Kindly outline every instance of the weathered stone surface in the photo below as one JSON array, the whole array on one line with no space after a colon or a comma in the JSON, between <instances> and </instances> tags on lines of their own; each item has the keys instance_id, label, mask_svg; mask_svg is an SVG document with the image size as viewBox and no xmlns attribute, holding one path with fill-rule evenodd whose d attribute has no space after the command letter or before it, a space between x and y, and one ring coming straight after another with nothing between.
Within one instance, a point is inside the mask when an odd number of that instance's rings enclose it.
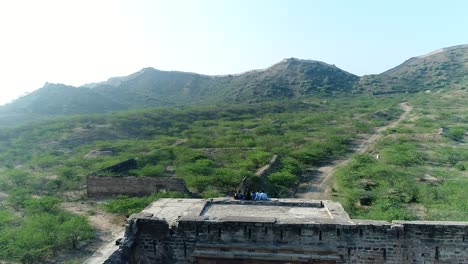
<instances>
[{"instance_id":1,"label":"weathered stone surface","mask_svg":"<svg viewBox=\"0 0 468 264\"><path fill-rule=\"evenodd\" d=\"M269 161L268 164L267 164L256 171L255 175L260 177L264 177L265 176L274 170L278 167L279 156L275 154Z\"/></svg>"},{"instance_id":2,"label":"weathered stone surface","mask_svg":"<svg viewBox=\"0 0 468 264\"><path fill-rule=\"evenodd\" d=\"M468 263L468 223L464 222L398 221L393 222L365 220L352 220L338 203L329 201L308 201L291 199L260 203L252 202L243 204L229 199L162 199L155 202L141 213L130 217L123 245L113 256L113 263ZM291 209L302 210L300 214L289 213Z\"/></svg>"}]
</instances>

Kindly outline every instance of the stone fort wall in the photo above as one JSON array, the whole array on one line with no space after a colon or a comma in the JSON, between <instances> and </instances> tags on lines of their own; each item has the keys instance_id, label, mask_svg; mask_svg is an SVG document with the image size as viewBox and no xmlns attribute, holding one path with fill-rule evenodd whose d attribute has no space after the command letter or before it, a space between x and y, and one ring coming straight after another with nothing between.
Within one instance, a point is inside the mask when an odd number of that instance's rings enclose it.
<instances>
[{"instance_id":1,"label":"stone fort wall","mask_svg":"<svg viewBox=\"0 0 468 264\"><path fill-rule=\"evenodd\" d=\"M122 195L139 196L150 195L156 192L174 191L184 193L188 193L183 181L180 179L173 177L154 177L112 176L105 177L103 176L87 176L87 193L88 197L96 198Z\"/></svg>"},{"instance_id":2,"label":"stone fort wall","mask_svg":"<svg viewBox=\"0 0 468 264\"><path fill-rule=\"evenodd\" d=\"M127 226L126 236L121 247L106 263L253 263L457 263L468 263L468 222L443 222L397 221L391 223L383 221L352 220L338 223L326 219L315 222L293 221L286 223L278 223L274 218L238 217L219 219L208 219L203 216L183 216L178 219L176 225L171 225L165 220L148 213L141 213L131 217Z\"/></svg>"}]
</instances>

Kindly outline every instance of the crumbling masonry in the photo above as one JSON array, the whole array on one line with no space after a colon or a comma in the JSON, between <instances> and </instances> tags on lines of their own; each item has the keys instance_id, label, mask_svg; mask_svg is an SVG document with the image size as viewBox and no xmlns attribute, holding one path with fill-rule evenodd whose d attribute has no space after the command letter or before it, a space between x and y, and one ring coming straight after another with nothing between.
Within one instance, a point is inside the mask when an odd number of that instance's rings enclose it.
<instances>
[{"instance_id":1,"label":"crumbling masonry","mask_svg":"<svg viewBox=\"0 0 468 264\"><path fill-rule=\"evenodd\" d=\"M309 201L293 199L283 199L264 202L258 201L238 201L220 198L207 200L199 199L161 199L156 201L142 212L129 218L125 237L119 249L105 263L263 263L468 263L468 222L443 222L395 221L391 223L383 221L356 220L350 219L339 203L328 201Z\"/></svg>"}]
</instances>

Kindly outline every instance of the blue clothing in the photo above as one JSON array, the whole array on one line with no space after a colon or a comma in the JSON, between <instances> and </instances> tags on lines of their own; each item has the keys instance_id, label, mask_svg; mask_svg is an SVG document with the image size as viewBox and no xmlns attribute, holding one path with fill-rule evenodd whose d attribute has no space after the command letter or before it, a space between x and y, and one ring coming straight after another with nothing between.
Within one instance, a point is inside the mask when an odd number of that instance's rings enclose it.
<instances>
[{"instance_id":1,"label":"blue clothing","mask_svg":"<svg viewBox=\"0 0 468 264\"><path fill-rule=\"evenodd\" d=\"M261 193L257 193L256 196L256 200L267 201L269 200L267 194L263 192L259 192Z\"/></svg>"},{"instance_id":2,"label":"blue clothing","mask_svg":"<svg viewBox=\"0 0 468 264\"><path fill-rule=\"evenodd\" d=\"M261 193L257 192L256 191L255 198L256 196L255 200L260 200L261 196Z\"/></svg>"},{"instance_id":3,"label":"blue clothing","mask_svg":"<svg viewBox=\"0 0 468 264\"><path fill-rule=\"evenodd\" d=\"M269 200L267 193L261 193L260 200L267 201Z\"/></svg>"},{"instance_id":4,"label":"blue clothing","mask_svg":"<svg viewBox=\"0 0 468 264\"><path fill-rule=\"evenodd\" d=\"M251 194L251 200L256 200L256 194L257 193L253 192Z\"/></svg>"}]
</instances>

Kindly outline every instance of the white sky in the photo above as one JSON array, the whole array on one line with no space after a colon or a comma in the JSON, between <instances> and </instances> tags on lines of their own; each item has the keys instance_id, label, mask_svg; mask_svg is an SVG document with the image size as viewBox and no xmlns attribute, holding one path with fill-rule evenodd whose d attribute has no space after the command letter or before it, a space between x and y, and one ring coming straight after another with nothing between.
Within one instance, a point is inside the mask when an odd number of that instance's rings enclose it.
<instances>
[{"instance_id":1,"label":"white sky","mask_svg":"<svg viewBox=\"0 0 468 264\"><path fill-rule=\"evenodd\" d=\"M421 55L446 46L468 43L468 14L468 1L416 1L394 0L383 4L378 1L363 1L263 0L136 0L132 1L114 0L0 0L0 105L26 93L42 87L45 82L60 83L77 86L87 83L102 81L111 77L128 75L145 67L152 67L163 70L178 70L209 74L226 74L267 67L287 57L321 60L356 74L378 73L395 66L411 56Z\"/></svg>"}]
</instances>

